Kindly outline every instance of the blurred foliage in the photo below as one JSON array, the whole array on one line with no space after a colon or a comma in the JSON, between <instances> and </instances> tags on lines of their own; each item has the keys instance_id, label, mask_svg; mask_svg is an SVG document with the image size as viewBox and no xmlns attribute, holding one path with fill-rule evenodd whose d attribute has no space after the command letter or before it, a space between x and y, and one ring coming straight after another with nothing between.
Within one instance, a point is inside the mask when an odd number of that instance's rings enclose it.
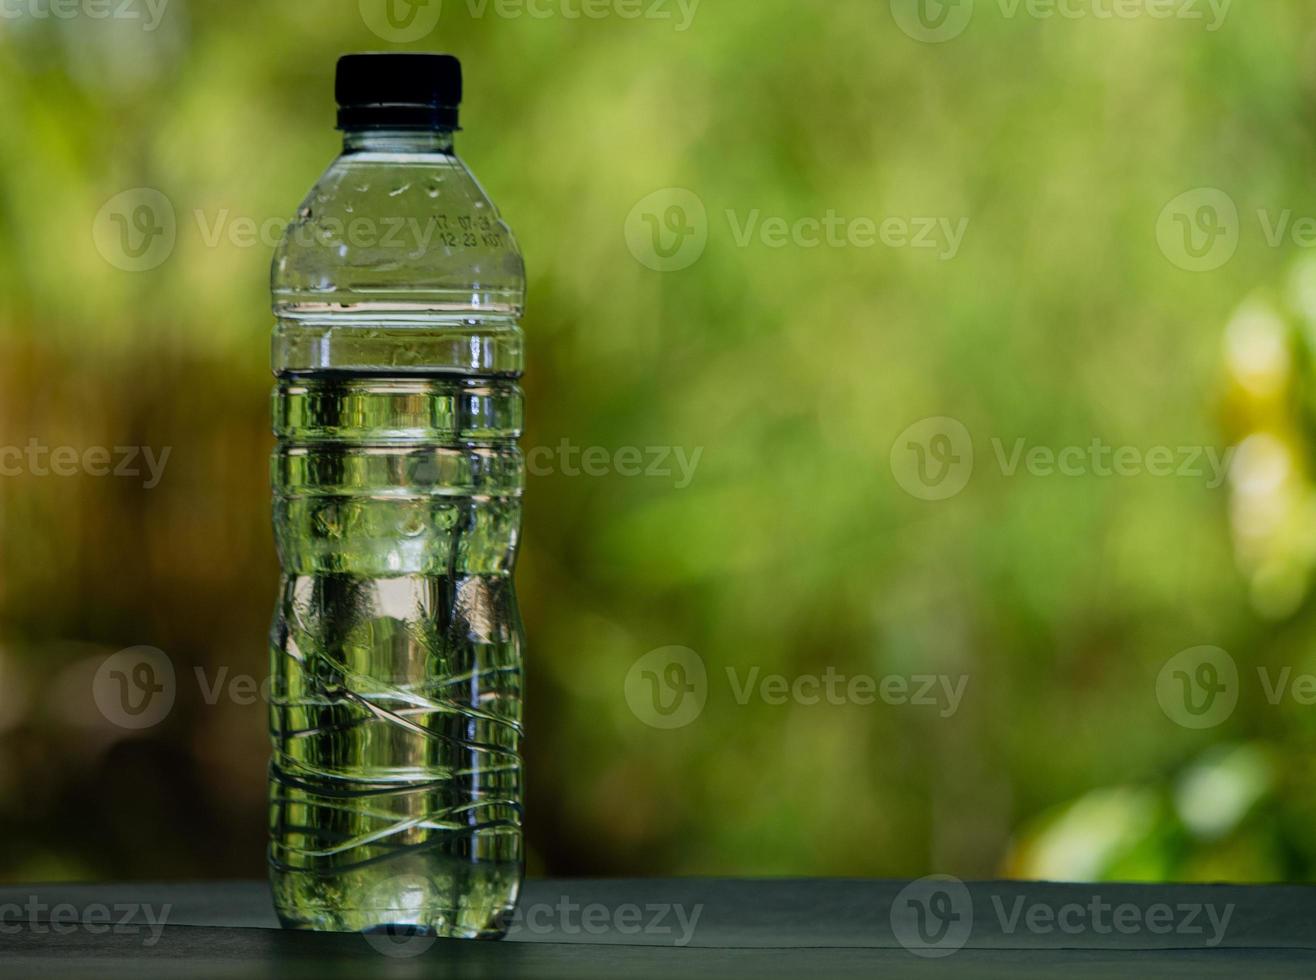
<instances>
[{"instance_id":1,"label":"blurred foliage","mask_svg":"<svg viewBox=\"0 0 1316 980\"><path fill-rule=\"evenodd\" d=\"M1297 246L1272 247L1253 218L1261 208L1316 215L1316 9L1299 0L1235 6L1215 33L1192 21L1007 18L985 3L962 38L935 46L912 41L878 0L708 2L684 33L662 20L479 17L450 0L436 33L409 46L454 51L467 61L468 94L459 146L519 234L531 273L527 446L677 446L704 451L695 481L555 476L532 479L519 583L530 642L528 775L531 871L564 874L803 874L1306 879L1316 874L1314 708L1270 705L1252 683L1224 726L1195 732L1170 723L1154 696L1158 670L1177 651L1204 643L1228 648L1248 677L1256 664L1312 671L1311 288L1290 271ZM265 708L204 695L216 679L263 674L277 569L268 526L268 247L206 241L217 219L285 219L335 152L331 74L339 52L386 49L351 4L173 0L158 29L88 18L0 20L0 445L173 446L166 478L150 491L129 480L24 476L0 479L0 878L256 876L263 875ZM992 464L992 439L1042 446L1244 446L1233 493L1194 479L1007 476ZM914 706L738 705L723 677L756 666L764 673L969 674L965 703L950 719ZM919 248L740 248L727 218L967 216L966 242L951 262ZM90 676L108 653L141 643L167 651L179 674L179 701L165 725L136 734L107 725L90 702ZM887 463L898 433L929 415L960 419L972 434L980 466L960 496L933 504L902 492ZM640 725L621 694L635 658L667 644L694 648L707 662L712 693L698 722L673 732ZM1213 273L1186 273L1159 251L1155 225L1165 203L1199 185L1226 190L1244 216L1237 255ZM633 259L623 229L635 202L667 186L691 188L709 209L709 247L692 268L660 275ZM178 212L178 246L157 270L127 274L101 258L90 234L99 209L122 190L157 188Z\"/></svg>"}]
</instances>

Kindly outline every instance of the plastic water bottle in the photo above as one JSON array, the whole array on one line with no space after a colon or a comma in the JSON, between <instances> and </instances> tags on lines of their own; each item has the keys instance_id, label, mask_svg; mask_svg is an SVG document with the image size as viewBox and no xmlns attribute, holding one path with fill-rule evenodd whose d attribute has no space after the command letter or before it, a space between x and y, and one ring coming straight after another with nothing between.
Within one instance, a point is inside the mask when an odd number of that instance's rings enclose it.
<instances>
[{"instance_id":1,"label":"plastic water bottle","mask_svg":"<svg viewBox=\"0 0 1316 980\"><path fill-rule=\"evenodd\" d=\"M523 510L522 401L524 266L516 242L487 195L453 150L463 80L458 59L440 54L347 55L338 65L337 91L345 148L310 192L279 246L273 266L275 451L272 464L274 524L283 577L272 630L270 862L275 905L285 925L298 928L489 938L502 936L522 879L521 732L522 632L512 579Z\"/></svg>"}]
</instances>

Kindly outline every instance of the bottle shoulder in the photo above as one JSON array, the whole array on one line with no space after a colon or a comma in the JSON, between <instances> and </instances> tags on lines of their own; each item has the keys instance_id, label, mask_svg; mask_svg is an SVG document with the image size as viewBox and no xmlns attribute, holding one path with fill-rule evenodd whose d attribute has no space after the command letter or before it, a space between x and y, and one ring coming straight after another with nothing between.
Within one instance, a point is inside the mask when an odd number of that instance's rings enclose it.
<instances>
[{"instance_id":1,"label":"bottle shoulder","mask_svg":"<svg viewBox=\"0 0 1316 980\"><path fill-rule=\"evenodd\" d=\"M276 249L271 271L275 312L281 315L424 311L453 315L519 316L525 303L525 264L514 234L465 162L452 153L411 154L356 152L338 157L306 196Z\"/></svg>"}]
</instances>

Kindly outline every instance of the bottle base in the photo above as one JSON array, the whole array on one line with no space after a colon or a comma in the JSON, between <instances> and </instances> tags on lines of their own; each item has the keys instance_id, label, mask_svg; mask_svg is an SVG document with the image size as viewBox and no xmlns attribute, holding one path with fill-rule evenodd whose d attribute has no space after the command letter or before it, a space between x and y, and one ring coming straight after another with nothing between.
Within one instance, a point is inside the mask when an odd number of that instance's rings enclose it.
<instances>
[{"instance_id":1,"label":"bottle base","mask_svg":"<svg viewBox=\"0 0 1316 980\"><path fill-rule=\"evenodd\" d=\"M361 870L346 874L273 873L272 878L274 907L284 929L364 934L368 937L497 940L504 938L511 923L520 885L520 864L507 867L468 866L462 875L402 873L386 876Z\"/></svg>"},{"instance_id":2,"label":"bottle base","mask_svg":"<svg viewBox=\"0 0 1316 980\"><path fill-rule=\"evenodd\" d=\"M389 915L376 910L314 910L300 909L293 912L275 907L282 928L290 930L363 934L368 937L375 936L391 939L452 939L486 941L499 941L507 936L507 927L502 924L510 921L512 909L494 909L426 910L427 922L401 921L402 917Z\"/></svg>"}]
</instances>

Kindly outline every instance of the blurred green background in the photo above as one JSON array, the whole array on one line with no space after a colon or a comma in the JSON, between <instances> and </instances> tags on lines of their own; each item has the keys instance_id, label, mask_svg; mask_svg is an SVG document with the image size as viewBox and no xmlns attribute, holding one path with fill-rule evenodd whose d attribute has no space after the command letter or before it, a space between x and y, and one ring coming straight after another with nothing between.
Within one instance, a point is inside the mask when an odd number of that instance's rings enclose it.
<instances>
[{"instance_id":1,"label":"blurred green background","mask_svg":"<svg viewBox=\"0 0 1316 980\"><path fill-rule=\"evenodd\" d=\"M233 221L283 222L339 148L331 90L336 55L351 50L447 49L466 61L467 95L458 145L518 233L531 272L527 447L676 447L701 457L693 479L553 474L531 478L519 581L529 645L528 836L532 874L724 874L1287 880L1316 878L1316 709L1276 683L1316 672L1310 588L1316 545L1312 467L1316 269L1305 263L1316 200L1316 9L1301 1L1185 7L1206 17L1101 16L1112 4L1090 0L1050 18L1003 0L966 8L871 0L603 4L604 17L572 16L581 0L540 0L531 8L451 0L380 22L378 4L173 0L138 19L44 16L46 0L6 0L0 32L0 446L172 447L162 480L21 473L0 478L0 880L263 876L266 708L259 700L206 695L239 675L262 679L277 570L268 519L268 243L211 233ZM1231 482L1190 475L1071 476L999 465L997 447L1088 447L1240 447ZM768 676L968 677L957 711L912 704L739 703L727 669ZM143 644L164 650L177 672L177 702L161 725L125 731L96 710L91 679L109 654ZM689 725L652 728L627 704L626 681L639 657L671 645L693 649L708 668L707 705ZM966 230L958 250L739 234L749 220L827 218L943 219ZM107 258L96 224L122 191L158 190L176 212L176 242L155 268L129 272ZM1237 707L1208 728L1179 724L1157 681L1178 652L1220 646L1238 664ZM975 462L962 492L940 501L908 492L902 432L929 416L962 423ZM644 249L644 201L668 187L691 191L703 252L665 273Z\"/></svg>"}]
</instances>

